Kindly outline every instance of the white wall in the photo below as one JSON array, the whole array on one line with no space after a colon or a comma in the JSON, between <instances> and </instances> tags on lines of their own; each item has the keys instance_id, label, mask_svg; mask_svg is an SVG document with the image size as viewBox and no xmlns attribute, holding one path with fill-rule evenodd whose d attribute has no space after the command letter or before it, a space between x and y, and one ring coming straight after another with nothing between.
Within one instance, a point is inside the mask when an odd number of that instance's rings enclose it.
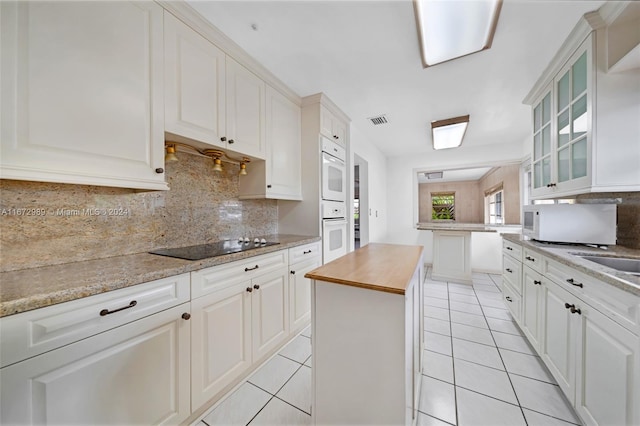
<instances>
[{"instance_id":1,"label":"white wall","mask_svg":"<svg viewBox=\"0 0 640 426\"><path fill-rule=\"evenodd\" d=\"M374 145L352 124L350 131L350 165L353 166L354 162L354 155L356 154L367 162L368 166L368 187L369 207L371 211L369 218L369 242L383 242L387 233L387 159L378 148ZM353 171L350 172L350 183L351 193L353 197ZM349 202L350 218L353 218L353 202ZM354 248L352 238L349 244L350 251ZM350 235L353 236L353 220L351 220L351 230ZM369 212L362 211L360 215L369 214Z\"/></svg>"},{"instance_id":2,"label":"white wall","mask_svg":"<svg viewBox=\"0 0 640 426\"><path fill-rule=\"evenodd\" d=\"M428 154L394 157L387 158L387 234L385 238L386 242L401 244L422 244L425 248L424 257L425 263L432 263L433 256L432 249L432 236L430 231L419 231L414 227L417 220L417 184L416 173L420 170L431 170L480 166L497 165L501 163L518 161L524 157L526 140L520 142L497 144L486 146L472 146L434 152Z\"/></svg>"}]
</instances>

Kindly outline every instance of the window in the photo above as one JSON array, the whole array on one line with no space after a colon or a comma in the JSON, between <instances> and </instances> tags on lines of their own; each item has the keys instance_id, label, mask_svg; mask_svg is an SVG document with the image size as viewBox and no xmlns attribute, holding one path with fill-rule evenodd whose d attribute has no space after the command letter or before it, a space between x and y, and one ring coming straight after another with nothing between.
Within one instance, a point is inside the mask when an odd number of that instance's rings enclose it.
<instances>
[{"instance_id":1,"label":"window","mask_svg":"<svg viewBox=\"0 0 640 426\"><path fill-rule=\"evenodd\" d=\"M431 193L432 215L432 220L455 220L455 193Z\"/></svg>"},{"instance_id":2,"label":"window","mask_svg":"<svg viewBox=\"0 0 640 426\"><path fill-rule=\"evenodd\" d=\"M491 192L485 197L486 203L486 212L488 213L488 217L485 218L485 222L491 224L503 224L504 222L503 195L504 196L502 187Z\"/></svg>"}]
</instances>

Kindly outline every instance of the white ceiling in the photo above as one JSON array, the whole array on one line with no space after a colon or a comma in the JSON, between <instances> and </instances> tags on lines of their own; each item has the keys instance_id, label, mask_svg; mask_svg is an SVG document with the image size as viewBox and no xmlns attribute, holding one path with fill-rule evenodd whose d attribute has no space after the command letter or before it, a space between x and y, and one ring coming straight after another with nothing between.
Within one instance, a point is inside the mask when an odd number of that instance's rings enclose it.
<instances>
[{"instance_id":1,"label":"white ceiling","mask_svg":"<svg viewBox=\"0 0 640 426\"><path fill-rule=\"evenodd\" d=\"M430 121L470 114L470 122L463 144L486 146L508 143L522 144L530 133L530 109L521 102L583 13L600 8L602 1L504 0L492 49L425 69L422 67L412 0L372 1L359 0L347 1L198 1L188 0L193 7L302 97L324 91L351 119L353 124L388 157L431 153ZM366 118L385 113L390 123L374 127Z\"/></svg>"}]
</instances>

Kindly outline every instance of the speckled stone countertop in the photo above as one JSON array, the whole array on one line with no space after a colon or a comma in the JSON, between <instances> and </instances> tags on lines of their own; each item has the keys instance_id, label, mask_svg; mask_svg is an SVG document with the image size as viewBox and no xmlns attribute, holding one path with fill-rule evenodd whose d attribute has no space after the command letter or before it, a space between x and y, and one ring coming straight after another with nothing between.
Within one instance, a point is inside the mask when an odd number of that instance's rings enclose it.
<instances>
[{"instance_id":1,"label":"speckled stone countertop","mask_svg":"<svg viewBox=\"0 0 640 426\"><path fill-rule=\"evenodd\" d=\"M439 231L437 230L448 231L484 232L500 232L504 229L508 228L518 229L516 230L522 229L520 225L515 226L505 225L490 225L470 223L440 223L424 222L417 224L417 229L422 230ZM514 232L511 229L510 232Z\"/></svg>"},{"instance_id":2,"label":"speckled stone countertop","mask_svg":"<svg viewBox=\"0 0 640 426\"><path fill-rule=\"evenodd\" d=\"M580 258L579 255L593 255L634 258L640 259L640 249L632 249L620 246L610 246L606 249L584 246L558 245L559 244L542 243L528 239L519 234L503 234L504 239L534 250L562 264L566 265L606 283L638 296L640 296L640 276L636 276L628 273L621 272L611 268Z\"/></svg>"},{"instance_id":3,"label":"speckled stone countertop","mask_svg":"<svg viewBox=\"0 0 640 426\"><path fill-rule=\"evenodd\" d=\"M314 242L320 241L320 237L315 237L277 234L275 235L258 236L280 244L222 256L195 261L191 261L144 253L121 256L0 273L0 317L6 316L106 292L213 266Z\"/></svg>"}]
</instances>

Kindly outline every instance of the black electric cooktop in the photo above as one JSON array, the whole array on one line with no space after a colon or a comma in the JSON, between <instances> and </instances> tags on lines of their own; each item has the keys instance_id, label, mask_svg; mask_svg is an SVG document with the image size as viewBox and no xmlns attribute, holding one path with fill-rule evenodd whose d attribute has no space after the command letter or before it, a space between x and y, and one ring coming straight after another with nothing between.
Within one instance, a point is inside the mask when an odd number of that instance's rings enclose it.
<instances>
[{"instance_id":1,"label":"black electric cooktop","mask_svg":"<svg viewBox=\"0 0 640 426\"><path fill-rule=\"evenodd\" d=\"M220 242L184 247L169 249L161 249L152 251L148 253L159 255L188 260L199 260L207 258L220 256L233 253L242 252L258 248L280 244L277 242L265 242L261 243L234 241L220 241Z\"/></svg>"}]
</instances>

